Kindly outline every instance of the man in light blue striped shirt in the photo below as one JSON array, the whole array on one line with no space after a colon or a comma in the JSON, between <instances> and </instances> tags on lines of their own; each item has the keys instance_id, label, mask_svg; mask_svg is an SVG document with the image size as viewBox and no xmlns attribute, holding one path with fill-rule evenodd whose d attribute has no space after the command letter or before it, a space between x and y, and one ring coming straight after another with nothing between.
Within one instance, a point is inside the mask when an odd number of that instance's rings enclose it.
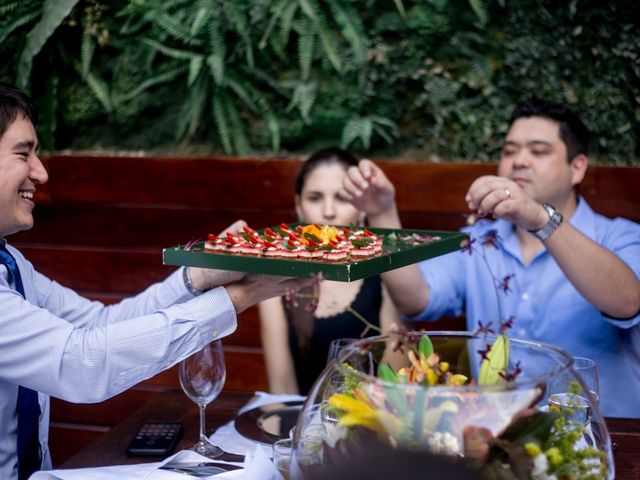
<instances>
[{"instance_id":1,"label":"man in light blue striped shirt","mask_svg":"<svg viewBox=\"0 0 640 480\"><path fill-rule=\"evenodd\" d=\"M186 358L213 340L231 334L237 326L236 315L255 303L307 285L310 281L268 277L246 276L236 273L192 268L180 270L136 296L110 306L91 301L39 273L20 252L6 243L6 237L33 226L34 193L49 178L37 154L38 143L34 127L34 109L29 99L22 91L0 83L0 249L5 262L0 265L0 479L9 480L18 479L17 439L18 435L17 403L19 390L36 391L40 408L39 437L42 469L52 467L48 447L49 395L73 402L99 402L117 394ZM10 262L17 264L19 281L11 271ZM21 473L20 477L26 478L29 473Z\"/></svg>"}]
</instances>

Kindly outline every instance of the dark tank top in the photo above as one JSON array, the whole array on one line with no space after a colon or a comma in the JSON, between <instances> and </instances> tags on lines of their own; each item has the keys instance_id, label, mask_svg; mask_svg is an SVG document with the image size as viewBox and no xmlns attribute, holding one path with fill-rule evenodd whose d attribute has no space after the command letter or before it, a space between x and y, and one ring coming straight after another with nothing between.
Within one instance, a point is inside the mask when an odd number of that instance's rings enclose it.
<instances>
[{"instance_id":1,"label":"dark tank top","mask_svg":"<svg viewBox=\"0 0 640 480\"><path fill-rule=\"evenodd\" d=\"M342 338L360 338L365 329L366 325L349 311L344 311L332 316L319 318L304 310L306 303L303 298L296 307L284 301L288 327L289 343L300 393L306 395L317 378L326 366L329 344L332 340ZM350 307L374 325L380 326L380 310L382 302L382 291L381 280L379 276L366 278ZM294 322L299 325L300 321L294 321L294 316L306 316L303 322L306 326L307 333L302 333L299 326L294 326ZM369 330L365 336L374 336L379 332ZM301 337L308 337L307 342Z\"/></svg>"}]
</instances>

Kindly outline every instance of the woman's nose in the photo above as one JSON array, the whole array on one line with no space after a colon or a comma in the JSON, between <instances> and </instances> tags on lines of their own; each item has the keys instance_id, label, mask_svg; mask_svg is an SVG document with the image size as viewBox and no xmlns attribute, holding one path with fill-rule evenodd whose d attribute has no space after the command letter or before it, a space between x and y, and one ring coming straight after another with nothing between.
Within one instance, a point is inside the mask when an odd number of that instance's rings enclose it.
<instances>
[{"instance_id":1,"label":"woman's nose","mask_svg":"<svg viewBox=\"0 0 640 480\"><path fill-rule=\"evenodd\" d=\"M324 202L323 207L323 216L328 219L335 217L335 206L333 201L329 200L328 200Z\"/></svg>"}]
</instances>

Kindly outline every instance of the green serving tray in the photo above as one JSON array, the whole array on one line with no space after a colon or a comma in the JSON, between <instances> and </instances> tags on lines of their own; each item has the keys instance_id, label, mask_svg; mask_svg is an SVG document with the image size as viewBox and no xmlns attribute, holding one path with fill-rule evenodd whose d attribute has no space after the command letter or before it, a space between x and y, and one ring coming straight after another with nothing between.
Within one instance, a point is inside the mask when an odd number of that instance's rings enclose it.
<instances>
[{"instance_id":1,"label":"green serving tray","mask_svg":"<svg viewBox=\"0 0 640 480\"><path fill-rule=\"evenodd\" d=\"M371 232L383 237L383 251L381 255L363 260L344 263L330 263L317 261L278 259L204 252L204 242L197 243L187 250L182 246L163 249L163 263L167 265L189 266L293 277L309 277L315 274L322 274L325 279L347 282L369 277L385 272L458 250L462 247L462 242L469 238L466 234L458 232L442 231L368 228ZM425 235L439 238L428 243L412 240L415 233L420 238Z\"/></svg>"}]
</instances>

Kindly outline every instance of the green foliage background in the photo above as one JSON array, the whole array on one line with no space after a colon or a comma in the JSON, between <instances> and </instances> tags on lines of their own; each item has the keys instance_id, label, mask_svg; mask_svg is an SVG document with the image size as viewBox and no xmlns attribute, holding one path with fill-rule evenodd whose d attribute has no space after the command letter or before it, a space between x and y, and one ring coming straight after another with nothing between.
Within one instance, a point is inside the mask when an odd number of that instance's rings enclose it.
<instances>
[{"instance_id":1,"label":"green foliage background","mask_svg":"<svg viewBox=\"0 0 640 480\"><path fill-rule=\"evenodd\" d=\"M536 95L568 103L580 112L593 133L592 158L599 163L639 164L640 151L640 2L628 0L614 2L527 0L269 0L7 0L0 7L0 80L24 86L36 100L41 114L39 134L45 149L134 150L176 154L305 154L321 146L338 143L363 155L431 160L495 160L511 109L523 97Z\"/></svg>"}]
</instances>

